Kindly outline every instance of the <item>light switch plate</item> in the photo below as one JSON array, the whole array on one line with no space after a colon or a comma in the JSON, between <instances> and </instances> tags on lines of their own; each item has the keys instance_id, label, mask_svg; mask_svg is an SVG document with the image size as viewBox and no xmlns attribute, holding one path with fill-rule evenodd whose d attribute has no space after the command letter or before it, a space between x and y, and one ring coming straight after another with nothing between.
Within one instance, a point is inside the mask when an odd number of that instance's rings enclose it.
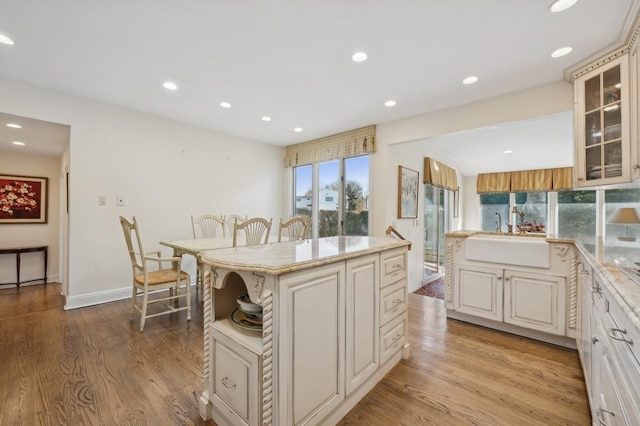
<instances>
[{"instance_id":1,"label":"light switch plate","mask_svg":"<svg viewBox=\"0 0 640 426\"><path fill-rule=\"evenodd\" d=\"M103 195L99 195L99 201L98 199L99 205L103 206L107 204L106 198L107 197Z\"/></svg>"}]
</instances>

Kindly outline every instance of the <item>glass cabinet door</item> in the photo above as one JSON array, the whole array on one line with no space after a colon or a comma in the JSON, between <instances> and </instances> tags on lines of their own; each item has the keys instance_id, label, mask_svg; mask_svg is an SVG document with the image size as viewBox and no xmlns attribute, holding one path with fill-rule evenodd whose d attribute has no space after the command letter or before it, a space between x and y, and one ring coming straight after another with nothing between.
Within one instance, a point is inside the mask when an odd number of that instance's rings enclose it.
<instances>
[{"instance_id":1,"label":"glass cabinet door","mask_svg":"<svg viewBox=\"0 0 640 426\"><path fill-rule=\"evenodd\" d=\"M584 128L584 164L587 181L621 177L623 173L623 138L622 119L623 109L622 97L624 80L621 71L621 65L617 64L585 80L583 84L584 95L582 109Z\"/></svg>"}]
</instances>

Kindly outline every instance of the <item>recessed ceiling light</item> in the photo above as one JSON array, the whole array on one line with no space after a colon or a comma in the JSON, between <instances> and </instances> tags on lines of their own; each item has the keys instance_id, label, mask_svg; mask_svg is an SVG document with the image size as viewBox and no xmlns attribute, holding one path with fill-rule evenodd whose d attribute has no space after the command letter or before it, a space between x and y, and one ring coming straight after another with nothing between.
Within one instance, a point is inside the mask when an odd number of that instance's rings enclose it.
<instances>
[{"instance_id":1,"label":"recessed ceiling light","mask_svg":"<svg viewBox=\"0 0 640 426\"><path fill-rule=\"evenodd\" d=\"M227 102L221 102L219 105L224 108L230 108L231 106L231 104Z\"/></svg>"},{"instance_id":2,"label":"recessed ceiling light","mask_svg":"<svg viewBox=\"0 0 640 426\"><path fill-rule=\"evenodd\" d=\"M463 84L468 85L476 83L478 81L478 77L476 76L469 76L462 81Z\"/></svg>"},{"instance_id":3,"label":"recessed ceiling light","mask_svg":"<svg viewBox=\"0 0 640 426\"><path fill-rule=\"evenodd\" d=\"M262 119L263 121L267 122L271 121L271 117L267 116L263 116Z\"/></svg>"},{"instance_id":4,"label":"recessed ceiling light","mask_svg":"<svg viewBox=\"0 0 640 426\"><path fill-rule=\"evenodd\" d=\"M511 150L506 150L502 152L505 154L510 154L514 152Z\"/></svg>"},{"instance_id":5,"label":"recessed ceiling light","mask_svg":"<svg viewBox=\"0 0 640 426\"><path fill-rule=\"evenodd\" d=\"M174 82L168 81L163 84L164 85L162 86L168 90L174 91L178 89L178 87Z\"/></svg>"},{"instance_id":6,"label":"recessed ceiling light","mask_svg":"<svg viewBox=\"0 0 640 426\"><path fill-rule=\"evenodd\" d=\"M26 144L23 142L17 141L13 141L12 144L20 146L24 146Z\"/></svg>"},{"instance_id":7,"label":"recessed ceiling light","mask_svg":"<svg viewBox=\"0 0 640 426\"><path fill-rule=\"evenodd\" d=\"M366 53L364 52L357 52L353 54L352 59L355 62L362 62L366 61L368 57Z\"/></svg>"},{"instance_id":8,"label":"recessed ceiling light","mask_svg":"<svg viewBox=\"0 0 640 426\"><path fill-rule=\"evenodd\" d=\"M564 56L568 54L573 50L572 47L562 47L564 48L560 48L551 53L551 57L554 58L558 58Z\"/></svg>"},{"instance_id":9,"label":"recessed ceiling light","mask_svg":"<svg viewBox=\"0 0 640 426\"><path fill-rule=\"evenodd\" d=\"M7 36L3 34L0 33L0 44L10 45L14 45L15 44L13 40Z\"/></svg>"},{"instance_id":10,"label":"recessed ceiling light","mask_svg":"<svg viewBox=\"0 0 640 426\"><path fill-rule=\"evenodd\" d=\"M576 4L578 0L556 0L550 5L549 10L552 12L560 12L569 8Z\"/></svg>"},{"instance_id":11,"label":"recessed ceiling light","mask_svg":"<svg viewBox=\"0 0 640 426\"><path fill-rule=\"evenodd\" d=\"M304 130L302 129L303 128L298 127L294 128L294 131L297 132L301 132Z\"/></svg>"},{"instance_id":12,"label":"recessed ceiling light","mask_svg":"<svg viewBox=\"0 0 640 426\"><path fill-rule=\"evenodd\" d=\"M387 100L384 104L385 106L390 107L394 106L396 105L396 101L392 100Z\"/></svg>"},{"instance_id":13,"label":"recessed ceiling light","mask_svg":"<svg viewBox=\"0 0 640 426\"><path fill-rule=\"evenodd\" d=\"M13 123L7 123L6 126L12 128L21 129L22 127L21 125Z\"/></svg>"}]
</instances>

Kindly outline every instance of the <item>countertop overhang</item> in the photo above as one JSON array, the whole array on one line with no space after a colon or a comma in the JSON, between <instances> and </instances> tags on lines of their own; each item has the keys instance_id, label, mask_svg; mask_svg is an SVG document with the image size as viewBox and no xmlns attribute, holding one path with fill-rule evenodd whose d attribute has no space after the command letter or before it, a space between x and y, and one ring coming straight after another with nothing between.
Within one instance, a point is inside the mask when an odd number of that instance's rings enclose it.
<instances>
[{"instance_id":1,"label":"countertop overhang","mask_svg":"<svg viewBox=\"0 0 640 426\"><path fill-rule=\"evenodd\" d=\"M326 264L341 260L345 260L371 253L376 253L386 250L409 246L410 241L396 239L389 237L337 236L324 238L256 245L206 251L199 255L200 261L213 267L229 269L237 271L249 271L271 275L279 275Z\"/></svg>"}]
</instances>

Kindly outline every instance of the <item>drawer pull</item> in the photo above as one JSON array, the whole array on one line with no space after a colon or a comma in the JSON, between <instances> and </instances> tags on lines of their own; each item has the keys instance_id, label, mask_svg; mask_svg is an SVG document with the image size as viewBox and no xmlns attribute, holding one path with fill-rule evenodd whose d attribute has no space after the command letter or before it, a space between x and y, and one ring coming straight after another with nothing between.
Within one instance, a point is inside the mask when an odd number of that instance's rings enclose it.
<instances>
[{"instance_id":1,"label":"drawer pull","mask_svg":"<svg viewBox=\"0 0 640 426\"><path fill-rule=\"evenodd\" d=\"M581 274L588 275L590 275L590 272L587 270L582 270L578 272Z\"/></svg>"},{"instance_id":2,"label":"drawer pull","mask_svg":"<svg viewBox=\"0 0 640 426\"><path fill-rule=\"evenodd\" d=\"M597 412L598 422L600 425L605 426L609 426L609 424L604 421L603 417L603 413L606 413L612 415L610 416L615 416L615 413L610 411L599 408Z\"/></svg>"},{"instance_id":3,"label":"drawer pull","mask_svg":"<svg viewBox=\"0 0 640 426\"><path fill-rule=\"evenodd\" d=\"M402 265L400 264L394 264L392 267L393 270L400 269L402 268Z\"/></svg>"},{"instance_id":4,"label":"drawer pull","mask_svg":"<svg viewBox=\"0 0 640 426\"><path fill-rule=\"evenodd\" d=\"M594 286L594 288L593 286L591 290L593 294L594 293L602 294L602 289L598 286Z\"/></svg>"},{"instance_id":5,"label":"drawer pull","mask_svg":"<svg viewBox=\"0 0 640 426\"><path fill-rule=\"evenodd\" d=\"M393 304L397 304L402 303L402 300L400 299L396 299L391 302Z\"/></svg>"},{"instance_id":6,"label":"drawer pull","mask_svg":"<svg viewBox=\"0 0 640 426\"><path fill-rule=\"evenodd\" d=\"M236 384L230 384L228 381L228 377L224 377L221 381L223 385L227 388L232 388L236 387Z\"/></svg>"},{"instance_id":7,"label":"drawer pull","mask_svg":"<svg viewBox=\"0 0 640 426\"><path fill-rule=\"evenodd\" d=\"M598 339L597 339L594 335L591 340L594 345L600 340Z\"/></svg>"},{"instance_id":8,"label":"drawer pull","mask_svg":"<svg viewBox=\"0 0 640 426\"><path fill-rule=\"evenodd\" d=\"M621 329L613 328L608 332L609 337L613 338L612 339L625 342L631 345L634 343L631 339L626 339L626 337L617 335L618 332L624 335L627 333L625 329Z\"/></svg>"},{"instance_id":9,"label":"drawer pull","mask_svg":"<svg viewBox=\"0 0 640 426\"><path fill-rule=\"evenodd\" d=\"M400 334L396 334L396 336L392 338L392 341L395 342L399 341L402 337L402 335Z\"/></svg>"}]
</instances>

